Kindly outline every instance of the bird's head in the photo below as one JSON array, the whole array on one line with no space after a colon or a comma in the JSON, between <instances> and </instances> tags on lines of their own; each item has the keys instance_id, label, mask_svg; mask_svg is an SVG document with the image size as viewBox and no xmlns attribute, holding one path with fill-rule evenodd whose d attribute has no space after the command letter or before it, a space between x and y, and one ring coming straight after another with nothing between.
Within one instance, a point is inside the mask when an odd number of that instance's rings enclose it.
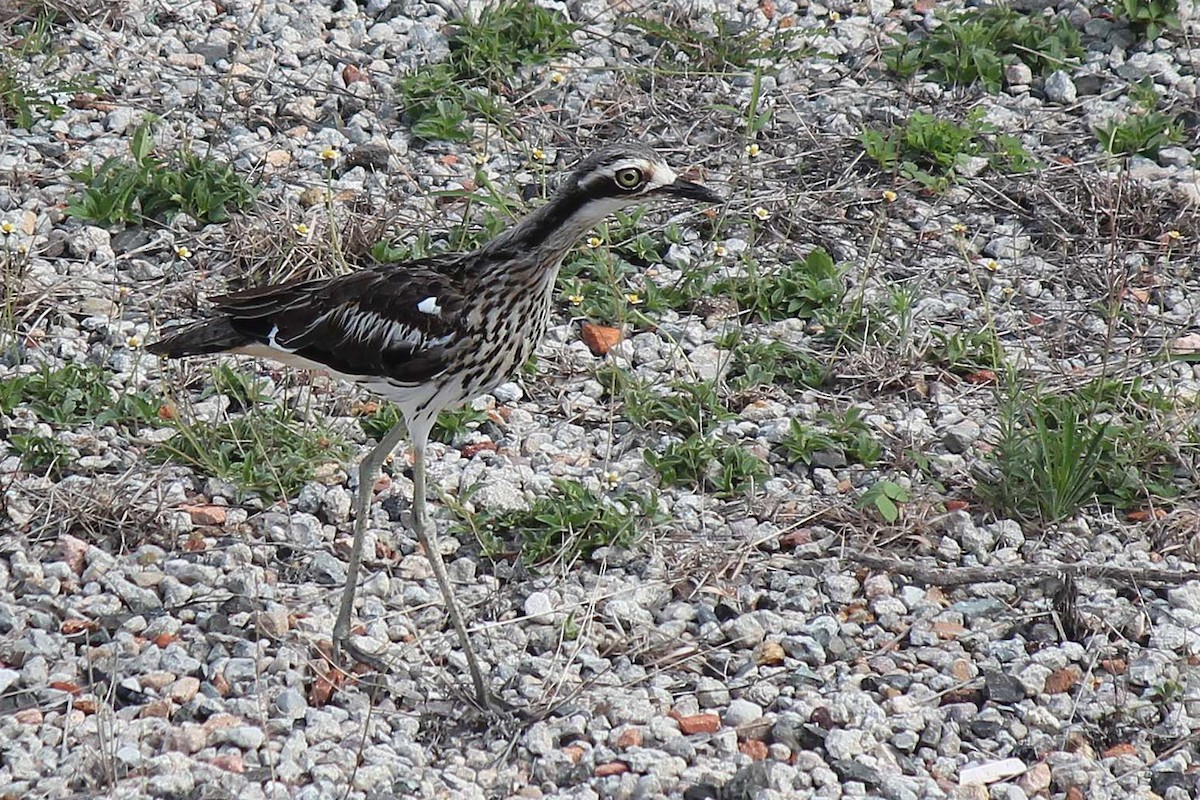
<instances>
[{"instance_id":1,"label":"bird's head","mask_svg":"<svg viewBox=\"0 0 1200 800\"><path fill-rule=\"evenodd\" d=\"M564 194L576 194L604 206L612 205L618 207L647 200L672 197L710 203L722 203L722 198L709 188L680 177L654 149L639 143L626 143L608 147L589 156L578 165L560 192Z\"/></svg>"}]
</instances>

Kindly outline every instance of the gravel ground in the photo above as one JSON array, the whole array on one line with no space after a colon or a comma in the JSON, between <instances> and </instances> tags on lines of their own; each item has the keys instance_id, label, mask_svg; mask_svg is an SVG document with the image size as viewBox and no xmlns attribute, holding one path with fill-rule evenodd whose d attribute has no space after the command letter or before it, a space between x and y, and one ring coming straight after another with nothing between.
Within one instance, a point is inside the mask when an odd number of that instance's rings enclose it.
<instances>
[{"instance_id":1,"label":"gravel ground","mask_svg":"<svg viewBox=\"0 0 1200 800\"><path fill-rule=\"evenodd\" d=\"M0 798L53 797L842 798L1200 797L1200 509L1195 500L1197 362L1162 357L1200 334L1196 7L1180 0L1183 29L1145 43L1109 11L1068 1L1043 3L1081 29L1085 56L1042 78L1014 63L996 94L888 77L879 56L889 34L936 28L931 2L618 4L588 0L552 6L580 24L577 53L518 71L508 130L477 125L466 143L421 143L399 111L396 79L447 54L450 12L437 2L134 3L67 5L50 49L24 59L20 79L56 87L63 112L4 130L0 200L8 269L0 382L71 364L95 366L111 397L142 393L165 418L177 404L198 421L238 414L239 396L227 384L213 393L213 362L161 363L139 346L272 259L288 273L323 269L316 245L281 258L279 240L329 241L327 214L355 215L346 237L378 224L408 243L424 228L436 239L478 208L435 193L478 186L477 168L503 192L528 199L587 150L619 137L650 141L732 200L716 216L655 210L636 223L656 255L627 279L637 299L714 264L716 278L745 276L747 251L765 270L823 248L848 269L841 307L882 309L850 347L815 316L756 319L716 292L681 309L654 309L602 360L582 341L580 312L565 295L536 370L476 401L478 419L431 451L431 480L446 500L432 506L442 531L551 496L560 477L613 496L657 490L659 514L640 519L637 541L530 565L468 531L442 538L494 687L532 718L483 718L464 709L465 667L426 561L405 524L411 489L401 453L378 491L357 618L365 645L386 651L391 670L341 675L324 660L352 525L353 459L368 449L355 389L246 359L237 368L262 380L263 392L351 442L287 497L249 495L192 467L147 457L176 428L66 419L79 397L58 397L54 409L18 402L0 421ZM1173 403L1145 429L1169 442L1172 501L1137 509L1098 501L1052 525L1000 515L972 491L1002 430L995 370L952 370L926 354L957 333L991 331L1021 375L1054 392L1103 377L1155 387ZM152 113L160 152L187 146L228 162L259 188L254 218L206 225L183 215L166 226L97 228L64 213L81 186L69 173L127 151L136 125ZM710 485L663 486L646 459L687 435L672 423L634 424L598 378L614 362L653 386L716 378L732 414L704 432L746 450L766 471L751 489L725 496ZM858 134L925 110L965 118L971 108L1043 164L1016 176L975 162L942 194L880 171L863 153ZM701 68L628 21L666 14L676 24L802 34L754 80L746 69ZM1153 158L1108 159L1091 129L1134 107L1143 80L1181 117L1183 137ZM730 332L812 354L830 373L819 388L727 386ZM830 446L792 464L786 447L791 424L853 409L880 453L867 467ZM895 519L862 501L883 480L902 491ZM30 468L29 436L56 442L52 466ZM745 110L756 93L771 117L748 133ZM74 93L64 82L91 75L101 94Z\"/></svg>"}]
</instances>

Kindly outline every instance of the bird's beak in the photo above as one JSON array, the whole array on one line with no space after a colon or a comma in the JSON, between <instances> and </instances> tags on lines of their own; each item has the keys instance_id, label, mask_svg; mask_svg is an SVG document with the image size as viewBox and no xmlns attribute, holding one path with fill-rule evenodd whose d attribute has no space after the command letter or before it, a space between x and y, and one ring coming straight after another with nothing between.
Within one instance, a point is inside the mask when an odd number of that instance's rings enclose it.
<instances>
[{"instance_id":1,"label":"bird's beak","mask_svg":"<svg viewBox=\"0 0 1200 800\"><path fill-rule=\"evenodd\" d=\"M720 203L724 202L723 198L712 190L702 185L678 177L674 182L662 187L661 191L667 194L696 201L711 203Z\"/></svg>"}]
</instances>

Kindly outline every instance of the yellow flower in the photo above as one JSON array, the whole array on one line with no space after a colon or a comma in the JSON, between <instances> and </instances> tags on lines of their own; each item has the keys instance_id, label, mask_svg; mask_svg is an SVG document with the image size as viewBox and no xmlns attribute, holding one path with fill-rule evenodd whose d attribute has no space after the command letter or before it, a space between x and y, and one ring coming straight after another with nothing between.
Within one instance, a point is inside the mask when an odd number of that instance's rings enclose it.
<instances>
[{"instance_id":1,"label":"yellow flower","mask_svg":"<svg viewBox=\"0 0 1200 800\"><path fill-rule=\"evenodd\" d=\"M611 489L620 483L621 477L620 473L615 470L606 470L603 475L603 480Z\"/></svg>"},{"instance_id":2,"label":"yellow flower","mask_svg":"<svg viewBox=\"0 0 1200 800\"><path fill-rule=\"evenodd\" d=\"M577 294L571 294L567 298L571 305L577 306L581 305L584 299L583 295Z\"/></svg>"},{"instance_id":3,"label":"yellow flower","mask_svg":"<svg viewBox=\"0 0 1200 800\"><path fill-rule=\"evenodd\" d=\"M713 254L718 257L723 257L727 255L728 251L725 245L720 243L716 243L713 248Z\"/></svg>"},{"instance_id":4,"label":"yellow flower","mask_svg":"<svg viewBox=\"0 0 1200 800\"><path fill-rule=\"evenodd\" d=\"M14 224L7 220L0 223L0 233L7 237L15 232L16 228Z\"/></svg>"},{"instance_id":5,"label":"yellow flower","mask_svg":"<svg viewBox=\"0 0 1200 800\"><path fill-rule=\"evenodd\" d=\"M746 154L752 158L757 156L760 154L761 150L760 146L756 143L752 142L746 146L745 150Z\"/></svg>"},{"instance_id":6,"label":"yellow flower","mask_svg":"<svg viewBox=\"0 0 1200 800\"><path fill-rule=\"evenodd\" d=\"M488 158L486 154L480 153L476 153L473 158L474 164L477 166L482 166L487 163Z\"/></svg>"},{"instance_id":7,"label":"yellow flower","mask_svg":"<svg viewBox=\"0 0 1200 800\"><path fill-rule=\"evenodd\" d=\"M293 225L294 230L298 235L303 236L307 236L310 232L309 226L305 223L298 223Z\"/></svg>"},{"instance_id":8,"label":"yellow flower","mask_svg":"<svg viewBox=\"0 0 1200 800\"><path fill-rule=\"evenodd\" d=\"M590 248L596 248L602 245L602 239L597 236L593 235L588 237L586 241L586 245Z\"/></svg>"},{"instance_id":9,"label":"yellow flower","mask_svg":"<svg viewBox=\"0 0 1200 800\"><path fill-rule=\"evenodd\" d=\"M964 233L967 231L967 227L965 224L956 222L952 224L950 229L955 233Z\"/></svg>"},{"instance_id":10,"label":"yellow flower","mask_svg":"<svg viewBox=\"0 0 1200 800\"><path fill-rule=\"evenodd\" d=\"M640 305L643 301L640 295L636 293L627 293L625 296L628 302L632 305Z\"/></svg>"},{"instance_id":11,"label":"yellow flower","mask_svg":"<svg viewBox=\"0 0 1200 800\"><path fill-rule=\"evenodd\" d=\"M985 268L990 271L994 272L999 269L1000 265L995 259L987 259L984 263Z\"/></svg>"},{"instance_id":12,"label":"yellow flower","mask_svg":"<svg viewBox=\"0 0 1200 800\"><path fill-rule=\"evenodd\" d=\"M891 190L883 190L882 196L885 201L889 203L895 202L898 196L897 193Z\"/></svg>"},{"instance_id":13,"label":"yellow flower","mask_svg":"<svg viewBox=\"0 0 1200 800\"><path fill-rule=\"evenodd\" d=\"M554 71L549 74L548 78L549 82L555 85L559 85L563 83L565 79L565 77L560 71Z\"/></svg>"},{"instance_id":14,"label":"yellow flower","mask_svg":"<svg viewBox=\"0 0 1200 800\"><path fill-rule=\"evenodd\" d=\"M1004 287L1002 291L1003 295L1007 297L1010 297L1016 293L1016 290L1012 287Z\"/></svg>"},{"instance_id":15,"label":"yellow flower","mask_svg":"<svg viewBox=\"0 0 1200 800\"><path fill-rule=\"evenodd\" d=\"M17 244L16 250L19 255L26 255L29 250L29 245L25 242L21 242Z\"/></svg>"},{"instance_id":16,"label":"yellow flower","mask_svg":"<svg viewBox=\"0 0 1200 800\"><path fill-rule=\"evenodd\" d=\"M126 346L132 349L140 347L142 344L142 340L140 336L136 335L132 335L126 339Z\"/></svg>"},{"instance_id":17,"label":"yellow flower","mask_svg":"<svg viewBox=\"0 0 1200 800\"><path fill-rule=\"evenodd\" d=\"M829 14L829 20L833 23L837 23L840 19L840 13L836 11L831 11Z\"/></svg>"},{"instance_id":18,"label":"yellow flower","mask_svg":"<svg viewBox=\"0 0 1200 800\"><path fill-rule=\"evenodd\" d=\"M753 211L754 216L758 218L759 220L764 221L768 220L771 216L771 212L764 207L758 206Z\"/></svg>"},{"instance_id":19,"label":"yellow flower","mask_svg":"<svg viewBox=\"0 0 1200 800\"><path fill-rule=\"evenodd\" d=\"M192 255L192 251L187 247L183 245L178 245L173 249L177 257L184 260L189 259Z\"/></svg>"},{"instance_id":20,"label":"yellow flower","mask_svg":"<svg viewBox=\"0 0 1200 800\"><path fill-rule=\"evenodd\" d=\"M1170 239L1176 240L1181 239L1182 235L1180 231L1173 229L1167 232L1166 236Z\"/></svg>"},{"instance_id":21,"label":"yellow flower","mask_svg":"<svg viewBox=\"0 0 1200 800\"><path fill-rule=\"evenodd\" d=\"M329 162L335 160L338 156L338 150L331 147L326 147L321 151L320 156L323 161Z\"/></svg>"},{"instance_id":22,"label":"yellow flower","mask_svg":"<svg viewBox=\"0 0 1200 800\"><path fill-rule=\"evenodd\" d=\"M532 158L537 161L544 161L546 156L544 151L540 148L534 148L531 153Z\"/></svg>"}]
</instances>

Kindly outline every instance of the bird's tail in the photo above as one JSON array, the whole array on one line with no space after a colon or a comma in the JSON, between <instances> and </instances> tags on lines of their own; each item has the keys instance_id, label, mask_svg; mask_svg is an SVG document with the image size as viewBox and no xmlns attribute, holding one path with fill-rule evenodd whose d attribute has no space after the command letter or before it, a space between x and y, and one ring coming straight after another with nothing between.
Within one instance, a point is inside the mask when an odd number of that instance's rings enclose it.
<instances>
[{"instance_id":1,"label":"bird's tail","mask_svg":"<svg viewBox=\"0 0 1200 800\"><path fill-rule=\"evenodd\" d=\"M225 352L248 343L249 339L234 329L230 318L220 316L172 329L166 337L147 345L146 350L152 354L169 358Z\"/></svg>"}]
</instances>

